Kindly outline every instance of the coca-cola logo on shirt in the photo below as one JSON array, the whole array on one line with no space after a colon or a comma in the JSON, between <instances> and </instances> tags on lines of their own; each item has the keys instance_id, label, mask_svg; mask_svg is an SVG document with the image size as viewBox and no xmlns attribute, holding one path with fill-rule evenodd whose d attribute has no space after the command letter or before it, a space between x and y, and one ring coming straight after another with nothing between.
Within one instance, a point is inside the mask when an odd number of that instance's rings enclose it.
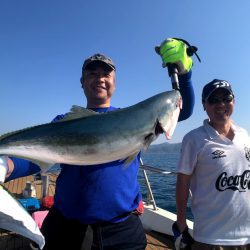
<instances>
[{"instance_id":1,"label":"coca-cola logo on shirt","mask_svg":"<svg viewBox=\"0 0 250 250\"><path fill-rule=\"evenodd\" d=\"M227 172L224 172L217 178L215 186L218 191L224 191L228 189L235 191L244 192L248 189L250 189L250 170L246 170L241 174L243 175L228 176Z\"/></svg>"},{"instance_id":2,"label":"coca-cola logo on shirt","mask_svg":"<svg viewBox=\"0 0 250 250\"><path fill-rule=\"evenodd\" d=\"M250 148L245 147L244 149L245 151L245 155L246 159L250 162Z\"/></svg>"},{"instance_id":3,"label":"coca-cola logo on shirt","mask_svg":"<svg viewBox=\"0 0 250 250\"><path fill-rule=\"evenodd\" d=\"M242 192L245 192L250 189L250 170L246 170L240 175L228 175L228 173L226 172L222 172L218 177L215 184L216 189L221 192L226 190L230 190ZM245 152L245 156L248 162L250 162L250 148L245 147L244 150ZM235 167L237 168L237 164ZM213 155L215 155L214 152ZM250 167L249 164L248 167Z\"/></svg>"}]
</instances>

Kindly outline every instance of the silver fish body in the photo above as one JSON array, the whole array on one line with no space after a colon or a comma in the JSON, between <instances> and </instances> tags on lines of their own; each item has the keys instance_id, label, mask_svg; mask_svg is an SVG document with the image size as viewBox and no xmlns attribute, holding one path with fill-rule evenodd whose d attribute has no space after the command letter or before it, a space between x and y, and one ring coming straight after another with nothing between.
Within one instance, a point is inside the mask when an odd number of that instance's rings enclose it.
<instances>
[{"instance_id":1,"label":"silver fish body","mask_svg":"<svg viewBox=\"0 0 250 250\"><path fill-rule=\"evenodd\" d=\"M27 159L37 164L41 167L47 168L57 163L62 163L76 165L91 165L109 162L120 159L128 159L128 162L132 160L137 153L144 148L145 149L158 137L159 133L164 132L169 139L172 134L177 122L182 101L179 91L175 90L161 93L129 107L106 113L98 113L79 107L74 106L69 114L59 122L49 123L28 128L7 134L0 137L0 155L12 156Z\"/></svg>"}]
</instances>

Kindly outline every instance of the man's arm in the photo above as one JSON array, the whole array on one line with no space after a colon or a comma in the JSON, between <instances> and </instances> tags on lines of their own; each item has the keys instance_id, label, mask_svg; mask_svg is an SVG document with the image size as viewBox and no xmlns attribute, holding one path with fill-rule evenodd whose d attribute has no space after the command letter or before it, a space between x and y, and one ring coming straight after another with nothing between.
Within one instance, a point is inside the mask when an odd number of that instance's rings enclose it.
<instances>
[{"instance_id":1,"label":"man's arm","mask_svg":"<svg viewBox=\"0 0 250 250\"><path fill-rule=\"evenodd\" d=\"M192 74L192 73L191 69L188 73L181 75L178 76L179 80L179 83L180 91L183 101L183 107L180 112L179 119L178 117L178 122L181 121L182 121L188 118L192 115L195 102L195 98L194 91L191 78Z\"/></svg>"},{"instance_id":2,"label":"man's arm","mask_svg":"<svg viewBox=\"0 0 250 250\"><path fill-rule=\"evenodd\" d=\"M187 52L190 48L194 49L194 47L189 45L188 43L180 39L170 38L166 40L160 45L155 48L157 53L161 56L162 60L162 66L171 69L176 68L176 74L178 74L178 82L177 86L172 85L174 89L179 89L182 96L183 102L183 108L180 113L178 121L184 120L190 117L193 113L194 101L195 97L191 79L192 74L191 70L193 63L191 56ZM189 46L187 49L187 44ZM171 77L172 80L172 74ZM170 70L169 73L170 75Z\"/></svg>"},{"instance_id":3,"label":"man's arm","mask_svg":"<svg viewBox=\"0 0 250 250\"><path fill-rule=\"evenodd\" d=\"M6 176L10 176L8 175L12 172L13 166L13 165L9 158L6 156L1 156L0 159L0 183L6 182L5 181Z\"/></svg>"},{"instance_id":4,"label":"man's arm","mask_svg":"<svg viewBox=\"0 0 250 250\"><path fill-rule=\"evenodd\" d=\"M12 157L11 158L6 156L1 156L0 159L0 182L6 182L17 178L26 176L40 172L40 168L36 165L26 160Z\"/></svg>"},{"instance_id":5,"label":"man's arm","mask_svg":"<svg viewBox=\"0 0 250 250\"><path fill-rule=\"evenodd\" d=\"M181 233L187 227L186 220L186 212L188 199L189 195L189 191L191 178L192 177L191 175L187 175L180 173L179 172L177 176L176 191L176 198L177 218L177 224L180 231Z\"/></svg>"}]
</instances>

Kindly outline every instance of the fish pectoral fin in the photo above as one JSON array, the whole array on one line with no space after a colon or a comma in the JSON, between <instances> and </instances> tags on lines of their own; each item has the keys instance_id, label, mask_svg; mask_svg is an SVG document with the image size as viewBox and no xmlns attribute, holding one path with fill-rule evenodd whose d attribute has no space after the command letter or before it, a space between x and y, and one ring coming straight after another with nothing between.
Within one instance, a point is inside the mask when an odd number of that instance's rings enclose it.
<instances>
[{"instance_id":1,"label":"fish pectoral fin","mask_svg":"<svg viewBox=\"0 0 250 250\"><path fill-rule=\"evenodd\" d=\"M32 160L32 162L40 167L42 171L47 170L50 168L54 165L56 164L54 163L48 162L44 162L36 160Z\"/></svg>"},{"instance_id":2,"label":"fish pectoral fin","mask_svg":"<svg viewBox=\"0 0 250 250\"><path fill-rule=\"evenodd\" d=\"M144 151L147 151L151 143L156 139L157 135L156 135L152 133L151 133L144 138L144 149L143 147Z\"/></svg>"},{"instance_id":3,"label":"fish pectoral fin","mask_svg":"<svg viewBox=\"0 0 250 250\"><path fill-rule=\"evenodd\" d=\"M127 157L124 163L124 164L126 167L135 159L139 152L137 152Z\"/></svg>"},{"instance_id":4,"label":"fish pectoral fin","mask_svg":"<svg viewBox=\"0 0 250 250\"><path fill-rule=\"evenodd\" d=\"M80 106L75 105L74 104L71 108L70 112L66 114L64 118L58 121L59 122L65 121L72 120L85 117L96 115L100 114L99 113L85 108Z\"/></svg>"}]
</instances>

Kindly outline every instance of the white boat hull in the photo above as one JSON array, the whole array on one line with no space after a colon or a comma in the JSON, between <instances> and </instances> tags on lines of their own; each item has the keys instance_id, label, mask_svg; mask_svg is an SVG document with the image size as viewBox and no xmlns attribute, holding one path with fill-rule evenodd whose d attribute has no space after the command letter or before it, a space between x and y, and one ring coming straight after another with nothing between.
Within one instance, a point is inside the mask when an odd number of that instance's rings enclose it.
<instances>
[{"instance_id":1,"label":"white boat hull","mask_svg":"<svg viewBox=\"0 0 250 250\"><path fill-rule=\"evenodd\" d=\"M144 211L143 215L140 216L144 228L147 230L150 230L173 236L172 229L172 225L176 220L176 214L173 213L160 208L157 208L157 210L154 210L153 205L148 205L144 202ZM193 237L193 222L189 220L187 220L187 224L189 228L189 232Z\"/></svg>"}]
</instances>

